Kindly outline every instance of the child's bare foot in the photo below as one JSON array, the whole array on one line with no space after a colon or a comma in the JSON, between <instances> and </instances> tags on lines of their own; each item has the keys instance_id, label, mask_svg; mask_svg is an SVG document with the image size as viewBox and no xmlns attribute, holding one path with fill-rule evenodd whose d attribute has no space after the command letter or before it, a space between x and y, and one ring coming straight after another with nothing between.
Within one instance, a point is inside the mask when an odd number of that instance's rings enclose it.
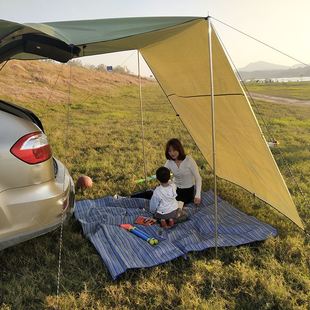
<instances>
[{"instance_id":1,"label":"child's bare foot","mask_svg":"<svg viewBox=\"0 0 310 310\"><path fill-rule=\"evenodd\" d=\"M161 219L160 222L160 226L163 228L167 228L167 223L165 219Z\"/></svg>"},{"instance_id":2,"label":"child's bare foot","mask_svg":"<svg viewBox=\"0 0 310 310\"><path fill-rule=\"evenodd\" d=\"M174 226L174 219L170 218L168 222L168 227L170 228Z\"/></svg>"}]
</instances>

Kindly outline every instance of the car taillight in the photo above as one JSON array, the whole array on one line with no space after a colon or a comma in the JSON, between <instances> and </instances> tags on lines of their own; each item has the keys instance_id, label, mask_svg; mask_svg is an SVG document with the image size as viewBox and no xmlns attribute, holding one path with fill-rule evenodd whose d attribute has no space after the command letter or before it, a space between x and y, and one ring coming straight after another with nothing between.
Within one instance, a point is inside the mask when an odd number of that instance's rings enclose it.
<instances>
[{"instance_id":1,"label":"car taillight","mask_svg":"<svg viewBox=\"0 0 310 310\"><path fill-rule=\"evenodd\" d=\"M43 162L47 160L52 156L52 152L50 147L48 143L47 137L44 133L40 132L34 132L24 136L17 141L12 147L10 151L15 156L19 159L29 164L35 164Z\"/></svg>"}]
</instances>

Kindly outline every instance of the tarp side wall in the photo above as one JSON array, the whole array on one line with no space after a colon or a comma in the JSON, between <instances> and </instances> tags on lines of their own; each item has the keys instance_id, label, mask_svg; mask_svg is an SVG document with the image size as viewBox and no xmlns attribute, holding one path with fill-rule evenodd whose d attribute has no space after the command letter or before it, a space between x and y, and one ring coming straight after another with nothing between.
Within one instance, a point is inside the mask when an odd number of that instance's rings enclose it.
<instances>
[{"instance_id":1,"label":"tarp side wall","mask_svg":"<svg viewBox=\"0 0 310 310\"><path fill-rule=\"evenodd\" d=\"M213 31L212 38L212 49L214 80L216 136L216 159L218 176L241 186L276 208L303 229L303 226L291 197L270 151L263 136L249 103L238 81L216 36ZM143 56L161 85L167 96L212 168L210 75L208 37L208 25L206 20L192 22L191 26L176 35L150 45L140 50Z\"/></svg>"}]
</instances>

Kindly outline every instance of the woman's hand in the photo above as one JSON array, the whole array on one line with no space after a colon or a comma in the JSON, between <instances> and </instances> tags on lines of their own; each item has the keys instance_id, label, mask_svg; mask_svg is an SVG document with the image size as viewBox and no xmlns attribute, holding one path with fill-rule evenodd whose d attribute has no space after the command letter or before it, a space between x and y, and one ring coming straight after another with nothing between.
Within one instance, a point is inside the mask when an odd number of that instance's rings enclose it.
<instances>
[{"instance_id":1,"label":"woman's hand","mask_svg":"<svg viewBox=\"0 0 310 310\"><path fill-rule=\"evenodd\" d=\"M194 200L194 204L199 205L201 202L201 198L195 197Z\"/></svg>"}]
</instances>

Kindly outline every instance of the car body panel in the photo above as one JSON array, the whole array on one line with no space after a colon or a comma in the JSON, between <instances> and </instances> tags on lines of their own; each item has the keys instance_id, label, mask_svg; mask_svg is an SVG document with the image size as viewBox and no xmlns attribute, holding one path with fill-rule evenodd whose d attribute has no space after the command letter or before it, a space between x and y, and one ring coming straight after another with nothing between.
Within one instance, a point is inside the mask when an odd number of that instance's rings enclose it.
<instances>
[{"instance_id":1,"label":"car body panel","mask_svg":"<svg viewBox=\"0 0 310 310\"><path fill-rule=\"evenodd\" d=\"M58 167L58 172L56 178L44 183L3 191L0 195L0 250L14 243L13 240L20 240L28 235L33 236L43 234L41 232L47 229L55 227L61 223L63 210L66 206L65 214L74 206L74 184L67 170L61 162L57 161ZM67 202L67 205L63 204Z\"/></svg>"},{"instance_id":2,"label":"car body panel","mask_svg":"<svg viewBox=\"0 0 310 310\"><path fill-rule=\"evenodd\" d=\"M74 205L74 183L66 167L59 161L52 157L45 161L37 164L28 164L14 156L10 151L13 145L22 137L30 133L43 131L43 127L39 127L33 121L0 109L0 250L20 242L42 234L57 227L62 221L63 216L66 217L70 210Z\"/></svg>"},{"instance_id":3,"label":"car body panel","mask_svg":"<svg viewBox=\"0 0 310 310\"><path fill-rule=\"evenodd\" d=\"M0 187L0 192L12 188L17 188L46 182L54 178L53 158L39 164L33 165L26 164L17 158L10 152L10 148L23 136L29 133L42 130L36 125L29 121L8 113L0 111Z\"/></svg>"}]
</instances>

